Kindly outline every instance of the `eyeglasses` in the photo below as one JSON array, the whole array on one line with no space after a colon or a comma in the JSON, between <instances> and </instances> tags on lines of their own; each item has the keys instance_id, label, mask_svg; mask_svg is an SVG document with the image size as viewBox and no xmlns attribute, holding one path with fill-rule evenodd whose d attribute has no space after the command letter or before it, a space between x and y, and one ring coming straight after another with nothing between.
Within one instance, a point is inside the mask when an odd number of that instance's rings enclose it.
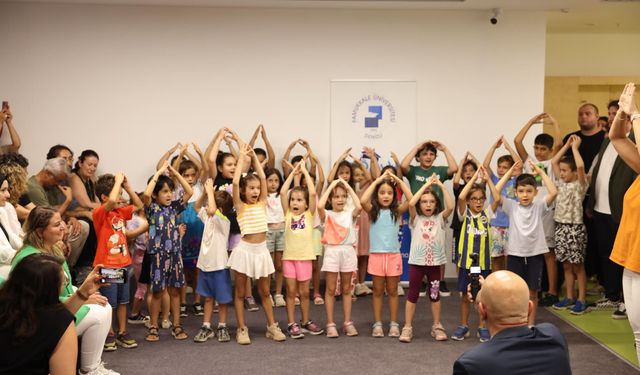
<instances>
[{"instance_id":1,"label":"eyeglasses","mask_svg":"<svg viewBox=\"0 0 640 375\"><path fill-rule=\"evenodd\" d=\"M482 202L486 201L486 198L485 197L479 198L473 197L469 199L472 202Z\"/></svg>"}]
</instances>

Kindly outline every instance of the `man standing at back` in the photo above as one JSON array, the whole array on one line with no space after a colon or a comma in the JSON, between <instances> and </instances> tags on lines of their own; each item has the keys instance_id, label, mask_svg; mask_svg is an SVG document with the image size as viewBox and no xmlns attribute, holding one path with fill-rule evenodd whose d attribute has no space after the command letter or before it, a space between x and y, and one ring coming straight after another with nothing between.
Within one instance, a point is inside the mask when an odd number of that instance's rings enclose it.
<instances>
[{"instance_id":1,"label":"man standing at back","mask_svg":"<svg viewBox=\"0 0 640 375\"><path fill-rule=\"evenodd\" d=\"M454 364L453 375L494 374L527 374L564 375L571 374L567 344L559 330L551 323L544 323L528 328L528 317L534 305L529 299L529 290L525 281L517 275L509 271L497 271L488 276L482 284L482 288L477 297L479 313L485 320L492 337L488 342L481 344L461 355Z\"/></svg>"}]
</instances>

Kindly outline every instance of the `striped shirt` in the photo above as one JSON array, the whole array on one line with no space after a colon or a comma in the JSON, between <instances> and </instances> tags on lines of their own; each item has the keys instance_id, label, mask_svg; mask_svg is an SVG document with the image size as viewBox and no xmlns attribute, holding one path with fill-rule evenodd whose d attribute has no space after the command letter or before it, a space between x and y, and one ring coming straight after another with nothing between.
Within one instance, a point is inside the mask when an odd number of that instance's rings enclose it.
<instances>
[{"instance_id":1,"label":"striped shirt","mask_svg":"<svg viewBox=\"0 0 640 375\"><path fill-rule=\"evenodd\" d=\"M259 233L267 232L268 229L266 217L266 206L264 202L261 202L253 204L244 204L243 210L237 215L237 219L242 236Z\"/></svg>"},{"instance_id":2,"label":"striped shirt","mask_svg":"<svg viewBox=\"0 0 640 375\"><path fill-rule=\"evenodd\" d=\"M467 206L465 213L458 242L457 250L459 256L458 267L469 270L472 265L471 253L479 253L478 263L482 270L490 270L491 260L491 244L490 221L495 215L490 208L486 208L479 214L474 216Z\"/></svg>"}]
</instances>

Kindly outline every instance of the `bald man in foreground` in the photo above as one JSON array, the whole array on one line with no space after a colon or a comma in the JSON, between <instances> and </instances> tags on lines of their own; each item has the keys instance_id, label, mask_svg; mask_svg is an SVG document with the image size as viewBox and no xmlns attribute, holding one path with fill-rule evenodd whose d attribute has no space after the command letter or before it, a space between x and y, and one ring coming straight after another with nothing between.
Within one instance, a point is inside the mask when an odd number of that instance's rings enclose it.
<instances>
[{"instance_id":1,"label":"bald man in foreground","mask_svg":"<svg viewBox=\"0 0 640 375\"><path fill-rule=\"evenodd\" d=\"M488 276L484 281L477 297L478 303L478 311L485 320L492 337L489 341L481 344L460 356L454 364L453 375L472 374L507 374L511 375L524 374L566 375L571 373L568 351L566 341L558 329L550 323L544 323L528 328L528 317L534 305L529 299L529 289L525 281L517 275L509 271L497 271Z\"/></svg>"}]
</instances>

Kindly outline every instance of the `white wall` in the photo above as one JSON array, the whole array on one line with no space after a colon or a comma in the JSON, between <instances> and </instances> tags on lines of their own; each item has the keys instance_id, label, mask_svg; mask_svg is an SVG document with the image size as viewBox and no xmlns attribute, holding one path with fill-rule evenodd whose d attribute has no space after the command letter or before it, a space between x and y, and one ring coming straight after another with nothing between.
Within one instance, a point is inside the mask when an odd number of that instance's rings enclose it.
<instances>
[{"instance_id":1,"label":"white wall","mask_svg":"<svg viewBox=\"0 0 640 375\"><path fill-rule=\"evenodd\" d=\"M553 76L635 76L639 75L640 57L640 34L627 33L621 34L584 34L556 33L547 35L547 50L546 75Z\"/></svg>"},{"instance_id":2,"label":"white wall","mask_svg":"<svg viewBox=\"0 0 640 375\"><path fill-rule=\"evenodd\" d=\"M196 141L204 148L219 126L231 125L246 139L260 121L265 124L278 153L294 138L306 137L325 162L329 161L329 80L334 79L402 79L418 81L418 137L445 141L458 159L468 148L481 158L490 143L503 133L512 138L523 122L542 109L545 60L545 21L543 12L506 13L497 26L490 25L485 12L461 11L376 11L284 9L255 9L52 5L4 3L0 4L2 45L0 98L10 100L24 145L21 150L30 160L32 174L41 167L47 147L59 142L69 145L78 155L85 148L95 149L101 156L100 172L126 171L139 191L160 154L178 141Z\"/></svg>"}]
</instances>

